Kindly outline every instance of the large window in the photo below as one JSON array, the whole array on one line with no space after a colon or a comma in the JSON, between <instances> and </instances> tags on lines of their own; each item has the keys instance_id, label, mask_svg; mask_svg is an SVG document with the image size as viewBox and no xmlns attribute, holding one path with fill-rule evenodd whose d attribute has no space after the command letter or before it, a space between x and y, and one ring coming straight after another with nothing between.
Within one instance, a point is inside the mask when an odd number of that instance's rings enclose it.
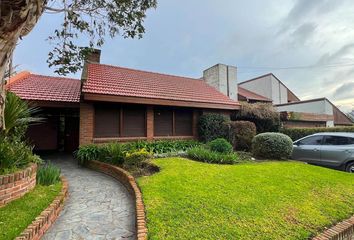
<instances>
[{"instance_id":1,"label":"large window","mask_svg":"<svg viewBox=\"0 0 354 240\"><path fill-rule=\"evenodd\" d=\"M109 105L96 105L95 108L94 133L94 136L98 138L101 137L146 137L146 108L139 106L131 106Z\"/></svg>"},{"instance_id":2,"label":"large window","mask_svg":"<svg viewBox=\"0 0 354 240\"><path fill-rule=\"evenodd\" d=\"M193 111L188 109L184 109L162 108L154 108L154 136L193 136Z\"/></svg>"}]
</instances>

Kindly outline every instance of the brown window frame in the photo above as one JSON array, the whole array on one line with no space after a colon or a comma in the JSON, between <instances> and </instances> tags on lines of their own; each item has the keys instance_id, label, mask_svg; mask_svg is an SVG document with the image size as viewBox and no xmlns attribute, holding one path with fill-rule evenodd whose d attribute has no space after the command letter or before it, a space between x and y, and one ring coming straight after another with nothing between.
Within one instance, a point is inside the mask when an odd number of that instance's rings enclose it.
<instances>
[{"instance_id":1,"label":"brown window frame","mask_svg":"<svg viewBox=\"0 0 354 240\"><path fill-rule=\"evenodd\" d=\"M125 136L124 129L124 108L127 108L128 105L111 105L112 108L116 108L119 115L118 118L119 118L119 122L116 124L119 124L118 129L119 130L118 135L114 136L106 136L108 137L101 136L97 136L96 131L96 122L94 122L93 127L93 132L94 138L141 138L147 137L147 108L146 106L142 106L141 109L144 109L144 135L142 136ZM100 107L108 107L103 104L98 104L94 106L94 120L96 120L96 109Z\"/></svg>"}]
</instances>

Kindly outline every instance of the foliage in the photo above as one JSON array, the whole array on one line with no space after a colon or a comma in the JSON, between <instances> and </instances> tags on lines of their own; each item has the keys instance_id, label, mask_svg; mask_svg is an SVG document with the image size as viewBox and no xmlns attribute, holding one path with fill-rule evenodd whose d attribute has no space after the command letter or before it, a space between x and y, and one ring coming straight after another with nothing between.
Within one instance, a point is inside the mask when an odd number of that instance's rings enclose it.
<instances>
[{"instance_id":1,"label":"foliage","mask_svg":"<svg viewBox=\"0 0 354 240\"><path fill-rule=\"evenodd\" d=\"M94 144L87 144L89 145L80 146L78 150L77 150L75 154L78 161L80 165L85 165L87 161L94 160L102 160L101 158L103 154L104 148L101 146Z\"/></svg>"},{"instance_id":2,"label":"foliage","mask_svg":"<svg viewBox=\"0 0 354 240\"><path fill-rule=\"evenodd\" d=\"M152 157L152 154L145 149L144 148L137 151L130 152L126 153L126 155L124 159L124 165L125 165L129 167L141 167L142 162Z\"/></svg>"},{"instance_id":3,"label":"foliage","mask_svg":"<svg viewBox=\"0 0 354 240\"><path fill-rule=\"evenodd\" d=\"M212 151L206 148L199 146L201 147L198 147L192 148L187 151L187 156L192 159L198 161L209 163L222 164L232 164L240 162L236 153L223 153Z\"/></svg>"},{"instance_id":4,"label":"foliage","mask_svg":"<svg viewBox=\"0 0 354 240\"><path fill-rule=\"evenodd\" d=\"M252 141L252 152L254 156L259 158L266 159L288 159L291 155L293 147L293 143L290 137L284 134L280 133L262 133L255 136Z\"/></svg>"},{"instance_id":5,"label":"foliage","mask_svg":"<svg viewBox=\"0 0 354 240\"><path fill-rule=\"evenodd\" d=\"M47 186L55 184L59 182L60 182L60 172L61 174L60 168L57 167L50 163L47 163L47 164L39 166L38 170L37 171L37 184L39 184Z\"/></svg>"},{"instance_id":6,"label":"foliage","mask_svg":"<svg viewBox=\"0 0 354 240\"><path fill-rule=\"evenodd\" d=\"M100 154L101 155L100 159L105 162L115 165L122 165L124 161L125 153L126 149L125 145L116 143L109 143L102 146L102 150Z\"/></svg>"},{"instance_id":7,"label":"foliage","mask_svg":"<svg viewBox=\"0 0 354 240\"><path fill-rule=\"evenodd\" d=\"M296 162L268 162L233 165L210 165L181 158L168 158L166 159L156 159L152 161L162 170L157 174L137 179L139 186L142 190L146 212L149 239L207 239L278 240L310 239L330 225L348 218L353 215L354 190L353 175L329 169Z\"/></svg>"},{"instance_id":8,"label":"foliage","mask_svg":"<svg viewBox=\"0 0 354 240\"><path fill-rule=\"evenodd\" d=\"M311 135L316 133L325 132L354 132L354 127L328 127L326 128L284 128L280 129L280 132L287 135L294 141L295 141L306 136Z\"/></svg>"},{"instance_id":9,"label":"foliage","mask_svg":"<svg viewBox=\"0 0 354 240\"><path fill-rule=\"evenodd\" d=\"M3 131L3 135L10 137L15 138L20 141L24 136L27 130L28 124L41 121L42 119L37 117L33 117L40 109L36 107L29 107L27 103L19 98L17 95L11 92L7 92L6 97L5 107L4 114L5 129Z\"/></svg>"},{"instance_id":10,"label":"foliage","mask_svg":"<svg viewBox=\"0 0 354 240\"><path fill-rule=\"evenodd\" d=\"M256 126L257 130L257 133L268 132L276 132L279 130L280 122L280 118L279 114L276 110L271 104L267 103L252 103L254 104L246 103L241 103L241 110L232 115L231 118L234 121L238 120L249 121L253 122Z\"/></svg>"},{"instance_id":11,"label":"foliage","mask_svg":"<svg viewBox=\"0 0 354 240\"><path fill-rule=\"evenodd\" d=\"M228 128L227 124L228 120L226 116L221 114L211 113L210 113L202 115L199 119L198 126L198 131L200 140L203 142L208 142L213 140L217 138L228 138Z\"/></svg>"},{"instance_id":12,"label":"foliage","mask_svg":"<svg viewBox=\"0 0 354 240\"><path fill-rule=\"evenodd\" d=\"M253 138L256 134L256 127L254 123L249 121L233 121L229 123L229 135L230 141L232 144L235 150L249 151L251 148L252 140Z\"/></svg>"},{"instance_id":13,"label":"foliage","mask_svg":"<svg viewBox=\"0 0 354 240\"><path fill-rule=\"evenodd\" d=\"M209 147L211 151L213 151L221 153L231 153L233 151L233 147L232 146L226 139L222 138L218 138L213 140L208 143L208 147Z\"/></svg>"},{"instance_id":14,"label":"foliage","mask_svg":"<svg viewBox=\"0 0 354 240\"><path fill-rule=\"evenodd\" d=\"M60 193L61 187L61 183L56 183L58 184L47 186L37 185L34 189L22 197L9 203L5 206L0 209L0 240L14 239L30 224L31 224L40 213L50 205L55 198Z\"/></svg>"},{"instance_id":15,"label":"foliage","mask_svg":"<svg viewBox=\"0 0 354 240\"><path fill-rule=\"evenodd\" d=\"M148 9L156 7L156 0L148 0L144 1L138 0L117 1L107 0L77 1L69 0L49 0L45 9L51 13L62 13L63 19L61 27L55 30L53 34L47 39L54 44L54 49L50 51L48 60L49 66L61 66L54 71L62 75L76 72L82 68L83 59L91 52L93 47L100 47L104 44L106 34L112 38L117 35L121 35L125 38L141 38L145 30L143 23ZM87 39L89 47L83 47L79 46L77 41L81 35Z\"/></svg>"},{"instance_id":16,"label":"foliage","mask_svg":"<svg viewBox=\"0 0 354 240\"><path fill-rule=\"evenodd\" d=\"M5 174L11 172L27 167L31 163L40 163L41 159L37 156L32 154L32 148L28 146L23 142L7 139L9 138L0 137L0 174Z\"/></svg>"},{"instance_id":17,"label":"foliage","mask_svg":"<svg viewBox=\"0 0 354 240\"><path fill-rule=\"evenodd\" d=\"M126 149L130 151L137 150L144 148L145 149L149 152L151 152L155 154L159 154L176 152L185 151L192 147L198 146L201 144L197 141L193 140L160 140L156 141L139 141L128 143L126 145Z\"/></svg>"}]
</instances>

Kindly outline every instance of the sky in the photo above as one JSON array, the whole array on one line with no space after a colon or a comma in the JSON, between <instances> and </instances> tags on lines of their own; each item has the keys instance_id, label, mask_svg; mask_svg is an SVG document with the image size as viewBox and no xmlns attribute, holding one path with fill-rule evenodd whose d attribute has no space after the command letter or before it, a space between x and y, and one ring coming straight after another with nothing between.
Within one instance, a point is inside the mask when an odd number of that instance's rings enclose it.
<instances>
[{"instance_id":1,"label":"sky","mask_svg":"<svg viewBox=\"0 0 354 240\"><path fill-rule=\"evenodd\" d=\"M202 77L202 71L218 63L232 65L238 68L238 82L272 72L299 97L303 100L322 97L327 97L345 112L354 109L354 0L250 0L246 1L236 0L160 0L156 9L149 10L144 24L146 31L142 39L125 39L119 36L112 39L108 38L102 49L101 63L157 72L198 78ZM20 65L19 70L28 70L34 73L54 76L54 69L49 68L46 62L48 53L53 47L46 39L62 21L61 15L44 13L33 31L19 42L14 54L14 63ZM85 37L81 37L80 43L85 44ZM71 75L78 78L81 74Z\"/></svg>"}]
</instances>

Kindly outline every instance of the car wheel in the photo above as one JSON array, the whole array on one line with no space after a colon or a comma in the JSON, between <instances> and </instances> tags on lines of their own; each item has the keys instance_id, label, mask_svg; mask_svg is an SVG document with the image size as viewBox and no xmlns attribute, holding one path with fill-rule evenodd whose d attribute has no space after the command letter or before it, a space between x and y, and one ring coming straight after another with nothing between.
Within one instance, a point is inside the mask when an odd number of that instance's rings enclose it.
<instances>
[{"instance_id":1,"label":"car wheel","mask_svg":"<svg viewBox=\"0 0 354 240\"><path fill-rule=\"evenodd\" d=\"M352 163L348 163L346 167L346 171L350 173L354 173L354 162L350 162Z\"/></svg>"}]
</instances>

